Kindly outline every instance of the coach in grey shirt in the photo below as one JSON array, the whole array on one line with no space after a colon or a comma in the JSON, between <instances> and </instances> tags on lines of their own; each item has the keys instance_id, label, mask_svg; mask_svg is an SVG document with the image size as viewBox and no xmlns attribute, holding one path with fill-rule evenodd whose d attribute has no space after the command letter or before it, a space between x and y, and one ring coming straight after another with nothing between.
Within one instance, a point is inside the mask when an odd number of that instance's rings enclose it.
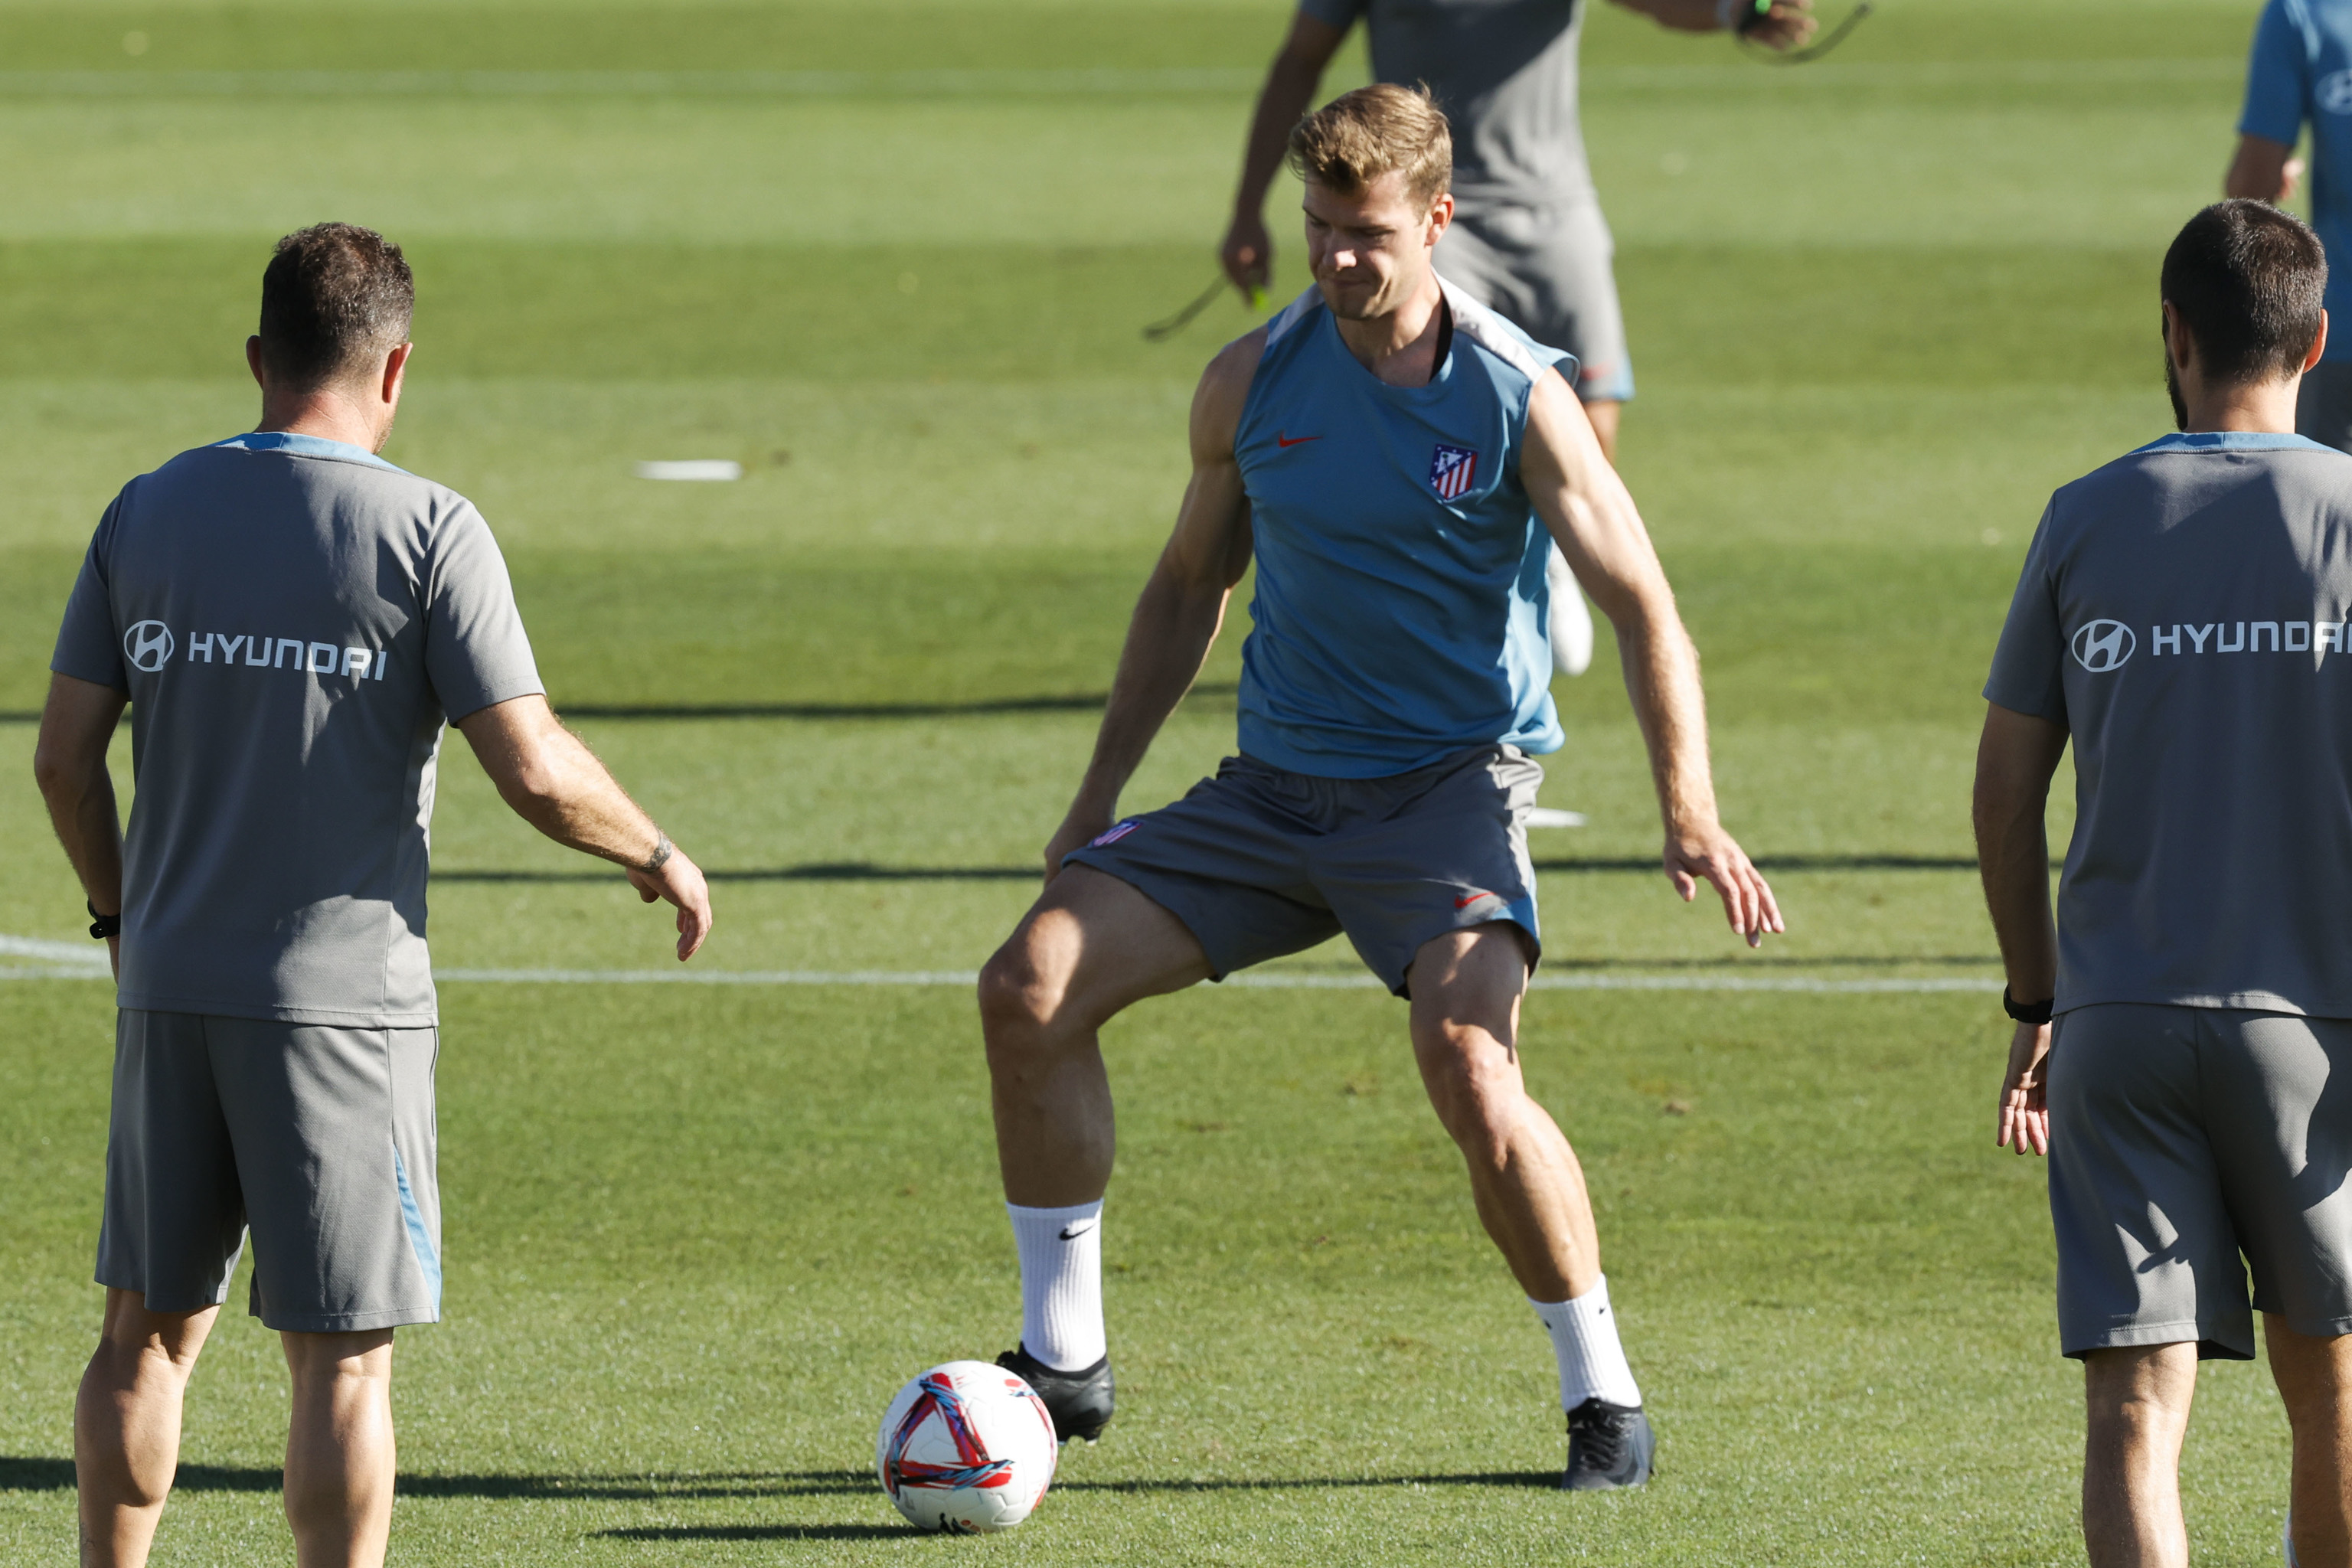
<instances>
[{"instance_id":1,"label":"coach in grey shirt","mask_svg":"<svg viewBox=\"0 0 2352 1568\"><path fill-rule=\"evenodd\" d=\"M644 898L677 905L679 959L692 955L711 924L704 879L550 712L497 544L469 501L381 459L404 384L414 284L398 248L365 228L324 224L281 240L264 275L260 330L247 353L264 398L260 430L186 453L126 486L102 518L64 616L36 759L40 788L117 965L120 1009L98 1280L108 1289L101 1339L83 1380L75 1416L84 1564L143 1563L174 1474L182 1393L250 1229L256 1246L250 1310L281 1333L293 1383L285 1504L303 1563L382 1563L394 1481L389 1387L394 1328L439 1319L441 1274L433 1089L437 1011L425 939L429 821L444 721L458 725L510 805L553 838L621 864ZM126 701L132 708L135 804L121 833L105 755Z\"/></svg>"},{"instance_id":2,"label":"coach in grey shirt","mask_svg":"<svg viewBox=\"0 0 2352 1568\"><path fill-rule=\"evenodd\" d=\"M2317 237L2294 218L2260 202L2232 199L2192 218L2164 258L2162 308L2168 378L2179 429L2056 491L2036 532L1992 666L1974 804L1980 862L2017 1023L1998 1117L1999 1141L2049 1156L2062 1350L2084 1361L2088 1415L2083 1524L2094 1564L2187 1563L2176 1467L2201 1357L2252 1358L2257 1311L2294 1435L2290 1562L2342 1568L2352 1560L2352 951L2341 909L2352 863L2352 458L2294 433L2299 380L2323 353L2326 265ZM2076 822L2052 921L2044 818L2048 785L2069 739L2075 748Z\"/></svg>"}]
</instances>

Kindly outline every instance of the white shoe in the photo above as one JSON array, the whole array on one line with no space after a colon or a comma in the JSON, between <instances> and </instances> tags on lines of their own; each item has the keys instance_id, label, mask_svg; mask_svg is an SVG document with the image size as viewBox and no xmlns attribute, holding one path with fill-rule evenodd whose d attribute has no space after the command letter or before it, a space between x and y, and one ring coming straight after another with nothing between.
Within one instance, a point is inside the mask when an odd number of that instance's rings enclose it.
<instances>
[{"instance_id":1,"label":"white shoe","mask_svg":"<svg viewBox=\"0 0 2352 1568\"><path fill-rule=\"evenodd\" d=\"M1593 653L1594 631L1591 616L1581 590L1558 546L1553 545L1547 567L1549 599L1549 635L1554 667L1560 675L1579 677L1590 668Z\"/></svg>"}]
</instances>

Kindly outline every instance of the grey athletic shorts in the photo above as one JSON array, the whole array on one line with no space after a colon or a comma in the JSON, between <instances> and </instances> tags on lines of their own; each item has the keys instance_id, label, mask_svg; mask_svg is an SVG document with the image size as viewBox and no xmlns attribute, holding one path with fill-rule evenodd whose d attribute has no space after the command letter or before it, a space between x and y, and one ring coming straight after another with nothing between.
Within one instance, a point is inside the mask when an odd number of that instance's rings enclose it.
<instances>
[{"instance_id":1,"label":"grey athletic shorts","mask_svg":"<svg viewBox=\"0 0 2352 1568\"><path fill-rule=\"evenodd\" d=\"M2299 391L2296 414L2296 432L2308 438L2352 453L2352 359L2323 361L2304 375Z\"/></svg>"},{"instance_id":2,"label":"grey athletic shorts","mask_svg":"<svg viewBox=\"0 0 2352 1568\"><path fill-rule=\"evenodd\" d=\"M1541 344L1568 351L1578 358L1576 389L1583 401L1629 401L1635 390L1612 265L1613 240L1598 203L1585 201L1547 207L1499 204L1460 206L1437 250L1434 263L1441 275L1522 329Z\"/></svg>"},{"instance_id":3,"label":"grey athletic shorts","mask_svg":"<svg viewBox=\"0 0 2352 1568\"><path fill-rule=\"evenodd\" d=\"M1503 921L1520 927L1531 968L1540 953L1536 894L1523 825L1543 776L1540 766L1515 746L1485 746L1414 773L1369 780L1333 779L1291 773L1246 756L1231 757L1178 803L1119 824L1064 860L1118 877L1174 914L1200 942L1219 981L1236 970L1311 947L1344 931L1367 966L1396 994L1407 995L1407 971L1423 944L1450 931Z\"/></svg>"},{"instance_id":4,"label":"grey athletic shorts","mask_svg":"<svg viewBox=\"0 0 2352 1568\"><path fill-rule=\"evenodd\" d=\"M187 1312L223 1303L249 1225L256 1247L249 1310L273 1330L318 1332L359 1331L438 1321L441 1281L434 1089L438 1031L429 1028L376 1029L325 1026L124 1009L119 1015L104 1211L95 1278L103 1286L143 1292L151 1311Z\"/></svg>"},{"instance_id":5,"label":"grey athletic shorts","mask_svg":"<svg viewBox=\"0 0 2352 1568\"><path fill-rule=\"evenodd\" d=\"M2254 1350L2251 1309L2278 1314L2298 1333L2330 1337L2352 1331L2352 1020L2204 1007L2109 1004L2070 1011L2057 1020L2047 1082L2051 1121L2050 1197L2056 1236L2062 1350L2073 1357L2103 1348L2196 1342L2204 1358L2251 1359Z\"/></svg>"}]
</instances>

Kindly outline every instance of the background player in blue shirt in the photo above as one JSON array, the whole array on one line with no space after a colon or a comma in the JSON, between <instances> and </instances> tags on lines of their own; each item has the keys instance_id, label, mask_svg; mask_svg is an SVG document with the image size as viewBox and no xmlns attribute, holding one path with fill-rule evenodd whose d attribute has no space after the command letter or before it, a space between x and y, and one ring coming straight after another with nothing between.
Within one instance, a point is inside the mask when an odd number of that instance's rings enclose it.
<instances>
[{"instance_id":1,"label":"background player in blue shirt","mask_svg":"<svg viewBox=\"0 0 2352 1568\"><path fill-rule=\"evenodd\" d=\"M2352 0L2270 0L2258 23L2251 56L2238 152L2224 179L2226 195L2284 205L2294 194L2305 164L2293 154L2307 121L2311 131L2310 186L2313 228L2322 242L2329 266L2325 306L2336 321L2352 321ZM2321 362L2304 377L2296 408L2296 433L2352 452L2352 331L2330 338Z\"/></svg>"},{"instance_id":2,"label":"background player in blue shirt","mask_svg":"<svg viewBox=\"0 0 2352 1568\"><path fill-rule=\"evenodd\" d=\"M1562 743L1549 689L1546 563L1555 540L1617 630L1664 819L1664 869L1685 900L1702 879L1717 888L1732 928L1753 943L1781 926L1769 887L1717 819L1696 658L1640 518L1570 391L1574 360L1543 347L1437 277L1430 258L1452 216L1447 124L1424 94L1382 84L1345 95L1293 132L1316 287L1215 358L1202 381L1192 414L1192 471L1175 531L1138 605L1091 763L1047 854L1045 892L983 971L981 986L1000 1160L1024 1276L1024 1339L1004 1359L1044 1396L1063 1436L1093 1436L1112 1414L1100 1282L1101 1204L1113 1163L1113 1108L1097 1031L1129 1005L1345 934L1381 981L1410 1001L1412 1042L1433 1105L1466 1159L1477 1213L1553 1340L1570 1436L1564 1487L1601 1490L1646 1480L1654 1440L1611 1313L1583 1174L1564 1136L1523 1086L1516 1038L1518 1005L1539 951L1535 881L1523 829L1542 773L1529 756ZM1259 570L1240 698L1240 752L1172 806L1120 822L1119 794L1200 668L1254 555Z\"/></svg>"}]
</instances>

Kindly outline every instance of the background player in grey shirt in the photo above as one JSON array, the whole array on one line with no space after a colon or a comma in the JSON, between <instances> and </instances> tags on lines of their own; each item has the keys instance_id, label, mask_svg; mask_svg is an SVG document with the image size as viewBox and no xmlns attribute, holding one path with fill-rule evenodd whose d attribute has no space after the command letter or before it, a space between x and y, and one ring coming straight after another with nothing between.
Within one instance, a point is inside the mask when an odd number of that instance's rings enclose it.
<instances>
[{"instance_id":1,"label":"background player in grey shirt","mask_svg":"<svg viewBox=\"0 0 2352 1568\"><path fill-rule=\"evenodd\" d=\"M1992 667L1974 804L1982 872L2017 1021L1997 1125L2000 1142L2049 1155L2062 1351L2085 1362L2084 1531L2094 1564L2186 1564L2177 1465L2200 1357L2252 1358L2256 1310L2294 1433L2291 1563L2352 1563L2352 1126L2342 1100L2352 1075L2352 958L2340 906L2352 864L2352 458L2294 433L2299 381L2324 352L2326 266L2317 237L2289 216L2252 200L2206 208L2176 238L2161 272L2168 373L2179 429L2056 491L2037 531ZM2070 738L2075 748L2077 819L2052 922L2044 816L2049 782Z\"/></svg>"},{"instance_id":2,"label":"background player in grey shirt","mask_svg":"<svg viewBox=\"0 0 2352 1568\"><path fill-rule=\"evenodd\" d=\"M251 1310L281 1334L293 1384L284 1500L302 1563L380 1563L385 1552L394 1478L389 1386L394 1327L438 1320L441 1269L433 1099L436 1006L425 940L428 826L444 719L459 726L509 804L552 838L622 864L643 897L677 905L679 959L692 955L711 926L705 880L549 710L498 547L470 502L380 459L403 388L414 285L398 248L363 228L325 224L283 239L265 273L260 331L247 349L264 401L260 430L183 455L125 487L100 521L63 620L35 765L53 820L116 959L120 1008L99 1281L108 1288L103 1329L76 1406L84 1564L143 1563L175 1471L182 1394L250 1228L256 1244ZM127 837L121 832L106 752L126 701L132 706L136 797Z\"/></svg>"},{"instance_id":3,"label":"background player in grey shirt","mask_svg":"<svg viewBox=\"0 0 2352 1568\"><path fill-rule=\"evenodd\" d=\"M1455 216L1434 259L1441 275L1547 345L1576 357L1576 388L1603 451L1613 463L1621 405L1633 395L1633 379L1612 268L1613 246L1586 159L1578 108L1578 52L1587 0L1303 0L1256 103L1222 264L1245 295L1269 284L1275 250L1262 210L1291 130L1315 99L1324 71L1356 19L1364 19L1376 79L1404 86L1426 83L1454 130ZM1745 37L1783 50L1811 36L1811 0L1617 0L1675 30L1704 32L1740 27ZM1589 666L1593 638L1590 615L1562 557L1553 554L1551 637L1556 668L1573 676Z\"/></svg>"}]
</instances>

